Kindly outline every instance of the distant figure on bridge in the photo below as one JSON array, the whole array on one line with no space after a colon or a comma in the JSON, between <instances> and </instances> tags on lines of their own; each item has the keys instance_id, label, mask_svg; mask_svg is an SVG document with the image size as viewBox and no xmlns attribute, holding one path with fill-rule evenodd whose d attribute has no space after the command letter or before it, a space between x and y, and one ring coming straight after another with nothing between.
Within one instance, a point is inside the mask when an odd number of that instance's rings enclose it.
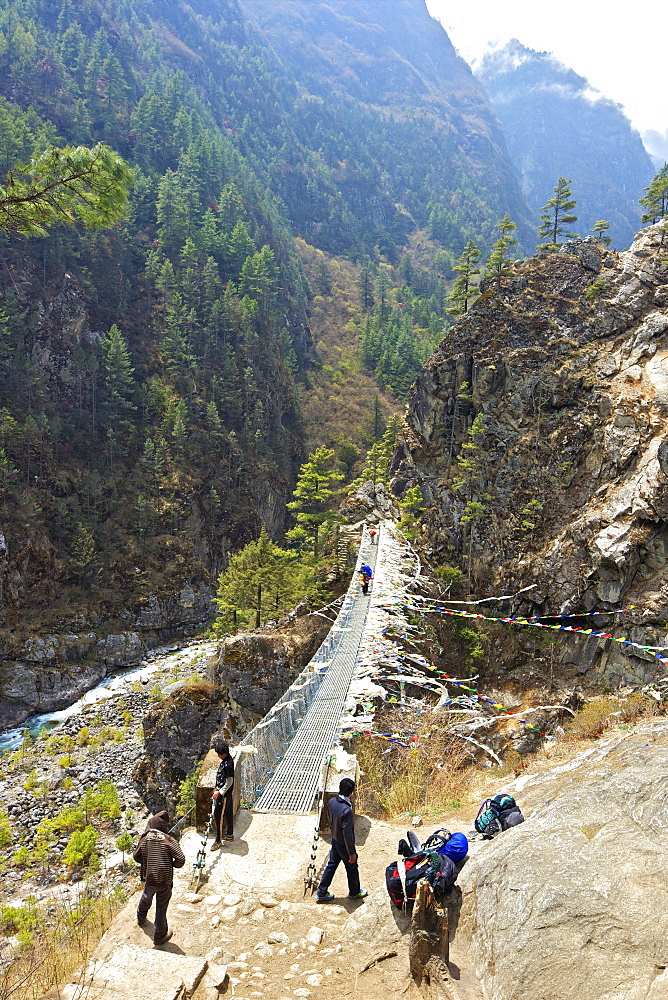
<instances>
[{"instance_id":1,"label":"distant figure on bridge","mask_svg":"<svg viewBox=\"0 0 668 1000\"><path fill-rule=\"evenodd\" d=\"M373 573L370 567L366 564L362 564L359 570L359 577L361 589L365 596L368 592L369 583L373 576Z\"/></svg>"},{"instance_id":2,"label":"distant figure on bridge","mask_svg":"<svg viewBox=\"0 0 668 1000\"><path fill-rule=\"evenodd\" d=\"M316 894L316 903L330 903L337 897L328 890L339 864L343 862L347 876L350 899L364 899L368 894L367 890L360 889L358 862L355 841L354 820L352 806L349 796L353 793L356 784L349 778L343 778L339 785L339 794L329 800L327 807L331 836L331 848L329 858Z\"/></svg>"},{"instance_id":3,"label":"distant figure on bridge","mask_svg":"<svg viewBox=\"0 0 668 1000\"><path fill-rule=\"evenodd\" d=\"M141 836L133 856L135 861L141 865L141 877L145 884L137 909L137 922L140 927L146 922L148 911L155 896L156 903L154 927L154 945L159 946L166 943L172 936L167 923L167 909L172 895L173 877L173 869L184 867L185 857L178 843L169 834L170 825L167 811L162 811L149 820L147 830Z\"/></svg>"},{"instance_id":4,"label":"distant figure on bridge","mask_svg":"<svg viewBox=\"0 0 668 1000\"><path fill-rule=\"evenodd\" d=\"M234 770L234 761L229 752L229 745L219 733L212 740L212 746L218 755L221 762L217 771L214 788L212 796L215 801L213 820L215 831L215 840L210 849L212 851L219 849L222 841L230 841L234 840L233 831L234 810L233 805Z\"/></svg>"},{"instance_id":5,"label":"distant figure on bridge","mask_svg":"<svg viewBox=\"0 0 668 1000\"><path fill-rule=\"evenodd\" d=\"M370 542L372 545L375 544L375 540L377 533L376 529L372 528L369 529Z\"/></svg>"}]
</instances>

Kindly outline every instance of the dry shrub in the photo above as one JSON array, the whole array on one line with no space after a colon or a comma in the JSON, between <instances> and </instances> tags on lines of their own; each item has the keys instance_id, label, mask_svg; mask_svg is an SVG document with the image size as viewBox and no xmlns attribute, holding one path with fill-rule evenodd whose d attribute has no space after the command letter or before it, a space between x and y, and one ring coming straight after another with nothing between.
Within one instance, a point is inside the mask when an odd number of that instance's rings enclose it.
<instances>
[{"instance_id":1,"label":"dry shrub","mask_svg":"<svg viewBox=\"0 0 668 1000\"><path fill-rule=\"evenodd\" d=\"M654 716L661 713L658 703L652 698L644 695L640 692L635 692L628 697L623 699L620 703L620 720L624 723L632 724L642 717Z\"/></svg>"},{"instance_id":2,"label":"dry shrub","mask_svg":"<svg viewBox=\"0 0 668 1000\"><path fill-rule=\"evenodd\" d=\"M68 980L79 969L83 969L103 935L126 900L119 889L114 889L108 894L103 892L95 896L83 897L79 904L65 902L48 911L36 910L39 923L32 938L18 954L0 964L0 1000L36 1000L45 996L61 996L58 986ZM89 990L81 980L77 979L81 986L81 996L89 996Z\"/></svg>"},{"instance_id":3,"label":"dry shrub","mask_svg":"<svg viewBox=\"0 0 668 1000\"><path fill-rule=\"evenodd\" d=\"M565 733L565 739L569 740L590 739L598 739L614 721L618 721L619 715L612 715L617 712L619 708L617 701L610 697L599 697L587 702L584 706L575 716L568 726Z\"/></svg>"},{"instance_id":4,"label":"dry shrub","mask_svg":"<svg viewBox=\"0 0 668 1000\"><path fill-rule=\"evenodd\" d=\"M628 727L637 722L640 718L653 716L660 713L660 709L655 701L639 692L635 692L629 696L621 699L609 696L594 698L586 703L568 726L564 738L568 741L583 739L597 739L610 727L620 723Z\"/></svg>"},{"instance_id":5,"label":"dry shrub","mask_svg":"<svg viewBox=\"0 0 668 1000\"><path fill-rule=\"evenodd\" d=\"M440 810L458 807L467 795L472 769L471 757L466 745L452 733L440 718L430 713L419 717L396 710L386 713L376 721L379 731L390 733L410 729L419 739L405 747L373 736L356 738L352 749L357 756L362 774L358 791L360 808L368 814L392 817L429 810Z\"/></svg>"}]
</instances>

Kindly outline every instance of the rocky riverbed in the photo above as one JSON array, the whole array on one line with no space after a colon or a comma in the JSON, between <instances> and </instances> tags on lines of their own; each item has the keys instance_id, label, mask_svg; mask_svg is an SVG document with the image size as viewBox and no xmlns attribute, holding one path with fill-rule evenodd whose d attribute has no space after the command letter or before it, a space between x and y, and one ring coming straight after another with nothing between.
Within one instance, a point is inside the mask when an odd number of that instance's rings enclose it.
<instances>
[{"instance_id":1,"label":"rocky riverbed","mask_svg":"<svg viewBox=\"0 0 668 1000\"><path fill-rule=\"evenodd\" d=\"M81 710L50 731L0 757L0 868L3 873L0 904L16 906L32 896L39 901L62 897L66 887L84 882L113 884L127 880L123 853L116 848L116 839L125 831L133 838L144 829L149 812L139 796L131 775L144 750L142 721L151 707L160 703L174 685L197 683L204 675L217 647L213 642L194 642L179 650L156 657L148 670L117 681L111 691L100 692L104 700L82 705ZM66 862L66 850L76 829L73 810L85 808L84 820L94 828L97 839L93 861L74 864ZM60 828L44 833L53 820L61 822Z\"/></svg>"}]
</instances>

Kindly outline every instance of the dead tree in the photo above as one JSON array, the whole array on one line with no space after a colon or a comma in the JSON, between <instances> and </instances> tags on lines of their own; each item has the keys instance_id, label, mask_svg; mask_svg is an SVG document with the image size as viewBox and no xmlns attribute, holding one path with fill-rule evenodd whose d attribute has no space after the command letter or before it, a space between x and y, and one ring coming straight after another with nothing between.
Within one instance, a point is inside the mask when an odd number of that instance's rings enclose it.
<instances>
[{"instance_id":1,"label":"dead tree","mask_svg":"<svg viewBox=\"0 0 668 1000\"><path fill-rule=\"evenodd\" d=\"M438 905L431 887L427 881L423 879L419 884L412 916L409 949L409 968L414 981L420 988L423 984L429 987L433 995L450 996L447 986L449 975L448 965L449 951L448 916L447 911Z\"/></svg>"}]
</instances>

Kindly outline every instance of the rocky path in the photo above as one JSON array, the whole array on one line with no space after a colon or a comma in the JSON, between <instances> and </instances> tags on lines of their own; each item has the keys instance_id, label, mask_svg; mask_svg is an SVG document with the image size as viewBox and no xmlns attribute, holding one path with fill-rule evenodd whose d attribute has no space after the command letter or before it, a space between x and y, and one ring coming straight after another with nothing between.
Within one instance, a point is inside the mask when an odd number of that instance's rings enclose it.
<instances>
[{"instance_id":1,"label":"rocky path","mask_svg":"<svg viewBox=\"0 0 668 1000\"><path fill-rule=\"evenodd\" d=\"M409 919L392 908L384 886L384 869L396 855L396 843L402 831L401 826L357 817L357 831L362 879L371 892L365 902L348 901L344 875L338 873L332 889L340 896L334 904L318 905L313 895L303 896L303 876L308 860L314 816L281 817L243 812L238 817L235 842L221 852L209 855L199 892L191 892L192 863L202 840L192 829L181 840L188 863L177 874L168 916L173 938L159 950L152 946L152 920L138 928L135 916L139 888L103 938L84 973L57 994L65 1000L80 1000L91 995L102 1000L179 1000L215 1000L221 995L239 1000L299 1000L310 997L326 1000L361 997L376 1000L389 996L420 997L408 973L407 950ZM453 957L451 1000L482 1000L461 957ZM329 844L320 842L318 864L323 865Z\"/></svg>"}]
</instances>

